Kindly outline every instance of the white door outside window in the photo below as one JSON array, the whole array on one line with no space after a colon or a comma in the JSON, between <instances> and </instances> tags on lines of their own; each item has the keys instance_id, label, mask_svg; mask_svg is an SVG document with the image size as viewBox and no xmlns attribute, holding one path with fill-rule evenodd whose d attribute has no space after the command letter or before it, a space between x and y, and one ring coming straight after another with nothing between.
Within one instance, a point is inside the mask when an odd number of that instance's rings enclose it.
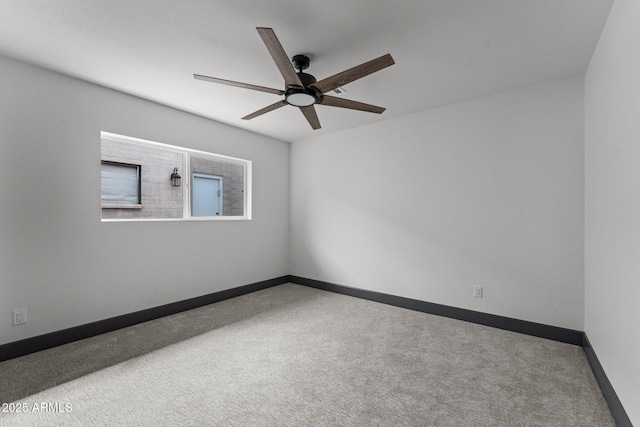
<instances>
[{"instance_id":1,"label":"white door outside window","mask_svg":"<svg viewBox=\"0 0 640 427\"><path fill-rule=\"evenodd\" d=\"M197 173L193 173L192 196L192 216L217 216L222 215L222 177L212 175Z\"/></svg>"}]
</instances>

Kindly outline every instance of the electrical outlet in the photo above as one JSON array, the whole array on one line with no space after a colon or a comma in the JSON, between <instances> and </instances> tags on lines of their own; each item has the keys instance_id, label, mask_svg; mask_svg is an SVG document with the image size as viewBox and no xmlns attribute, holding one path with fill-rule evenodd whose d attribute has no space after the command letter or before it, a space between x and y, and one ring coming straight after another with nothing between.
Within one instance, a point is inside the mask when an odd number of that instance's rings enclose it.
<instances>
[{"instance_id":1,"label":"electrical outlet","mask_svg":"<svg viewBox=\"0 0 640 427\"><path fill-rule=\"evenodd\" d=\"M23 324L27 323L27 309L25 308L23 309L18 309L13 311L13 325L16 325Z\"/></svg>"},{"instance_id":2,"label":"electrical outlet","mask_svg":"<svg viewBox=\"0 0 640 427\"><path fill-rule=\"evenodd\" d=\"M473 286L473 296L477 298L483 298L483 287L481 286Z\"/></svg>"}]
</instances>

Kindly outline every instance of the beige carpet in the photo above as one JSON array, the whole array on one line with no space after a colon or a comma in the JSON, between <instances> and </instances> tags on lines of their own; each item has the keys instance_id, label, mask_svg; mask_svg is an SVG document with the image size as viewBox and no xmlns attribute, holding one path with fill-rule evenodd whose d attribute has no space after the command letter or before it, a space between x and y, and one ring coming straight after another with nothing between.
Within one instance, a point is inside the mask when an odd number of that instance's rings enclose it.
<instances>
[{"instance_id":1,"label":"beige carpet","mask_svg":"<svg viewBox=\"0 0 640 427\"><path fill-rule=\"evenodd\" d=\"M592 426L603 427L615 425L581 348L575 346L425 314L291 284L286 284L74 343L0 363L0 402L14 402L12 409L27 409L27 413L0 413L0 426L122 425L308 426Z\"/></svg>"}]
</instances>

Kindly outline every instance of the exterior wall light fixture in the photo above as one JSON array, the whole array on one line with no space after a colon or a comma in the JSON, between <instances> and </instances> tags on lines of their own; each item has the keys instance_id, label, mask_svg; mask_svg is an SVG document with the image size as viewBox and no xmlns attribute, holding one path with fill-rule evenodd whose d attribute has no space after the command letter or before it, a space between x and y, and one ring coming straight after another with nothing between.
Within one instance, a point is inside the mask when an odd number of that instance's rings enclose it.
<instances>
[{"instance_id":1,"label":"exterior wall light fixture","mask_svg":"<svg viewBox=\"0 0 640 427\"><path fill-rule=\"evenodd\" d=\"M171 175L171 182L172 186L179 187L181 184L181 177L178 173L178 168L176 167Z\"/></svg>"}]
</instances>

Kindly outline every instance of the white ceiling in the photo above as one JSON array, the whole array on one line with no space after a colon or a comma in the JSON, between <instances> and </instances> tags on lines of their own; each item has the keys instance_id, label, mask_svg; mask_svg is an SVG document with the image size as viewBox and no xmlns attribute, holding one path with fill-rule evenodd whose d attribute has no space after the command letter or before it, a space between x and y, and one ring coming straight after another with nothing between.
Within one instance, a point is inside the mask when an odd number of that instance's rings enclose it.
<instances>
[{"instance_id":1,"label":"white ceiling","mask_svg":"<svg viewBox=\"0 0 640 427\"><path fill-rule=\"evenodd\" d=\"M504 91L585 72L614 0L333 0L313 1L301 0L0 0L0 53L53 70L281 140L295 141ZM284 81L254 27L272 27L289 57L303 52L312 58L308 72L319 80L389 52L397 64L345 86L347 93L339 96L388 108L382 115L325 106L315 106L323 129L313 131L297 107L284 107L247 122L239 119L243 116L282 99L276 95L195 80L193 73L281 89Z\"/></svg>"}]
</instances>

